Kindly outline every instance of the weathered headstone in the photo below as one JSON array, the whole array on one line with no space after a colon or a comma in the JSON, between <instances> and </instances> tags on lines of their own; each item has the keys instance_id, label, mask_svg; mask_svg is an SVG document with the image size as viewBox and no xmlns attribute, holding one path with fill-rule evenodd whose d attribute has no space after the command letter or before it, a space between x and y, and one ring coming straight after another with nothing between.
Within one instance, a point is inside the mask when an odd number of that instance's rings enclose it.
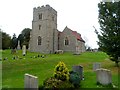
<instances>
[{"instance_id":1,"label":"weathered headstone","mask_svg":"<svg viewBox=\"0 0 120 90\"><path fill-rule=\"evenodd\" d=\"M56 49L55 54L63 54L63 50L57 50Z\"/></svg>"},{"instance_id":2,"label":"weathered headstone","mask_svg":"<svg viewBox=\"0 0 120 90\"><path fill-rule=\"evenodd\" d=\"M18 41L17 51L18 50L22 49L20 47L20 41Z\"/></svg>"},{"instance_id":3,"label":"weathered headstone","mask_svg":"<svg viewBox=\"0 0 120 90\"><path fill-rule=\"evenodd\" d=\"M76 65L72 67L72 69L73 71L78 73L80 75L80 79L83 80L83 67L79 65Z\"/></svg>"},{"instance_id":4,"label":"weathered headstone","mask_svg":"<svg viewBox=\"0 0 120 90\"><path fill-rule=\"evenodd\" d=\"M22 50L23 52L22 53L24 57L26 54L26 45L23 45Z\"/></svg>"},{"instance_id":5,"label":"weathered headstone","mask_svg":"<svg viewBox=\"0 0 120 90\"><path fill-rule=\"evenodd\" d=\"M97 69L96 72L97 77L96 75L97 79L97 83L99 83L103 85L107 85L112 84L112 76L110 70L104 69L100 68L102 69Z\"/></svg>"},{"instance_id":6,"label":"weathered headstone","mask_svg":"<svg viewBox=\"0 0 120 90\"><path fill-rule=\"evenodd\" d=\"M101 67L101 63L96 63L98 62L94 63L93 64L93 71L96 71L96 69L100 69Z\"/></svg>"},{"instance_id":7,"label":"weathered headstone","mask_svg":"<svg viewBox=\"0 0 120 90\"><path fill-rule=\"evenodd\" d=\"M38 90L38 77L28 74L25 74L25 82L24 80L25 84L24 82L25 86L25 90Z\"/></svg>"}]
</instances>

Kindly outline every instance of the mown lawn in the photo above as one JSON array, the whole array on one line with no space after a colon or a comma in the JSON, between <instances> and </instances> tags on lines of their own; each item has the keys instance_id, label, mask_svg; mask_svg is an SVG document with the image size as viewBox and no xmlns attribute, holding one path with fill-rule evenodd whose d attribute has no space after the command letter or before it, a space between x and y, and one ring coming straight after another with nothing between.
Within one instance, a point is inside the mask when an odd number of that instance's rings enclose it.
<instances>
[{"instance_id":1,"label":"mown lawn","mask_svg":"<svg viewBox=\"0 0 120 90\"><path fill-rule=\"evenodd\" d=\"M82 65L84 69L84 76L85 80L83 81L81 81L81 87L79 88L102 88L102 86L100 86L96 85L96 73L92 71L92 66L94 62L101 62L102 68L105 68L111 70L112 74L112 79L114 87L118 88L118 68L116 67L115 66L114 62L110 61L105 53L101 52L87 52L83 53L80 55L74 55L70 53L58 54L50 54L45 56L45 58L39 57L36 56L41 55L40 53L35 53L27 52L27 54L26 56L22 56L22 52L23 51L19 50L16 55L11 54L11 51L9 50L4 50L3 52L2 50L2 83L3 87L8 88L24 88L24 74L27 73L37 76L39 80L39 86L41 86L43 85L43 81L47 78L51 77L53 75L55 66L57 65L59 61L63 61L65 63L69 70L71 70L73 65ZM15 56L17 56L20 58L13 60L15 59L11 59ZM3 59L7 57L8 58L7 60L3 60Z\"/></svg>"}]
</instances>

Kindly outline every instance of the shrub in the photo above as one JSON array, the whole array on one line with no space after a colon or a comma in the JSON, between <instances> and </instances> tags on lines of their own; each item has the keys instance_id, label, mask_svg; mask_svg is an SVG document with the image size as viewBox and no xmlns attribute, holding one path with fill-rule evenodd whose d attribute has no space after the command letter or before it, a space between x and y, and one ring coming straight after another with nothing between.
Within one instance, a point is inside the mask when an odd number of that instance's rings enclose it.
<instances>
[{"instance_id":1,"label":"shrub","mask_svg":"<svg viewBox=\"0 0 120 90\"><path fill-rule=\"evenodd\" d=\"M68 69L64 63L65 62L59 62L55 68L54 75L54 76L56 79L64 81L69 80L69 73Z\"/></svg>"},{"instance_id":2,"label":"shrub","mask_svg":"<svg viewBox=\"0 0 120 90\"><path fill-rule=\"evenodd\" d=\"M73 84L68 81L65 81L59 80L53 77L49 78L44 81L44 89L53 89L51 90L56 89L56 90L59 89L67 89L74 88Z\"/></svg>"},{"instance_id":3,"label":"shrub","mask_svg":"<svg viewBox=\"0 0 120 90\"><path fill-rule=\"evenodd\" d=\"M79 87L80 83L80 81L81 81L78 73L73 71L70 71L70 79L69 79L72 84L76 87Z\"/></svg>"},{"instance_id":4,"label":"shrub","mask_svg":"<svg viewBox=\"0 0 120 90\"><path fill-rule=\"evenodd\" d=\"M57 79L53 77L46 79L43 84L44 86L44 88L58 88L59 84L63 81Z\"/></svg>"}]
</instances>

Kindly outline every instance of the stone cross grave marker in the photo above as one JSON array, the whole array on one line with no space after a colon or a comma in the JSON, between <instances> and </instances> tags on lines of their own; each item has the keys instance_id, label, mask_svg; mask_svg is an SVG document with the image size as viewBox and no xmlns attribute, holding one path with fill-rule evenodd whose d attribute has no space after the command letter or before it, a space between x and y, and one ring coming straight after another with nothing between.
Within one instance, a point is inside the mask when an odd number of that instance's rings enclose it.
<instances>
[{"instance_id":1,"label":"stone cross grave marker","mask_svg":"<svg viewBox=\"0 0 120 90\"><path fill-rule=\"evenodd\" d=\"M79 65L74 65L72 68L73 71L78 73L80 75L80 79L83 80L83 67Z\"/></svg>"},{"instance_id":2,"label":"stone cross grave marker","mask_svg":"<svg viewBox=\"0 0 120 90\"><path fill-rule=\"evenodd\" d=\"M24 82L25 88L25 90L38 90L38 77L28 74L25 74L25 82L24 80L25 84Z\"/></svg>"},{"instance_id":3,"label":"stone cross grave marker","mask_svg":"<svg viewBox=\"0 0 120 90\"><path fill-rule=\"evenodd\" d=\"M97 69L96 72L97 77L96 75L97 78L97 82L103 85L113 84L112 83L112 76L110 70L104 69L100 68L102 69Z\"/></svg>"},{"instance_id":4,"label":"stone cross grave marker","mask_svg":"<svg viewBox=\"0 0 120 90\"><path fill-rule=\"evenodd\" d=\"M22 53L24 57L26 54L26 45L23 45L22 49Z\"/></svg>"},{"instance_id":5,"label":"stone cross grave marker","mask_svg":"<svg viewBox=\"0 0 120 90\"><path fill-rule=\"evenodd\" d=\"M18 39L18 43L17 50L20 50L20 41Z\"/></svg>"},{"instance_id":6,"label":"stone cross grave marker","mask_svg":"<svg viewBox=\"0 0 120 90\"><path fill-rule=\"evenodd\" d=\"M93 71L96 71L96 69L100 69L101 67L101 63L95 62L97 63L93 63Z\"/></svg>"}]
</instances>

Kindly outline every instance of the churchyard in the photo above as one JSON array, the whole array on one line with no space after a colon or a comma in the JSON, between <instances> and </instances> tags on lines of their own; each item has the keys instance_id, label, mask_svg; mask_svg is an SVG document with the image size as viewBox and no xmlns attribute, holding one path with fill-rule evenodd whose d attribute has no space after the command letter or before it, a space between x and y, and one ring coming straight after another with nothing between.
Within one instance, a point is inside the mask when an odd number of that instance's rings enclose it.
<instances>
[{"instance_id":1,"label":"churchyard","mask_svg":"<svg viewBox=\"0 0 120 90\"><path fill-rule=\"evenodd\" d=\"M18 50L16 54L11 54L11 50L3 50L2 53L2 59L1 57L2 65L2 82L3 88L24 88L25 74L27 73L35 76L38 77L38 83L39 87L41 87L43 86L43 82L45 79L50 77L53 76L55 66L61 61L64 62L69 70L69 71L81 68L81 67L74 67L74 65L79 66L79 65L82 66L82 72L81 71L83 77L80 83L80 87L78 88L118 88L118 68L116 67L115 66L114 62L110 61L108 57L105 53L101 52L87 52L83 53L80 55L74 55L70 53L58 54L48 54L32 53L28 51L27 51L26 55L23 56L22 54L22 50ZM112 78L107 81L112 82L113 87L99 84L98 83L97 81L104 82L104 81L103 77L101 80L101 77L99 73L104 71L99 71L100 68L104 68L105 69L110 70L112 76L108 77L109 78L111 77ZM95 70L98 69L98 71ZM98 77L97 75L98 73ZM106 75L105 73L104 75ZM105 77L107 78L107 76ZM105 83L107 83L106 81Z\"/></svg>"}]
</instances>

